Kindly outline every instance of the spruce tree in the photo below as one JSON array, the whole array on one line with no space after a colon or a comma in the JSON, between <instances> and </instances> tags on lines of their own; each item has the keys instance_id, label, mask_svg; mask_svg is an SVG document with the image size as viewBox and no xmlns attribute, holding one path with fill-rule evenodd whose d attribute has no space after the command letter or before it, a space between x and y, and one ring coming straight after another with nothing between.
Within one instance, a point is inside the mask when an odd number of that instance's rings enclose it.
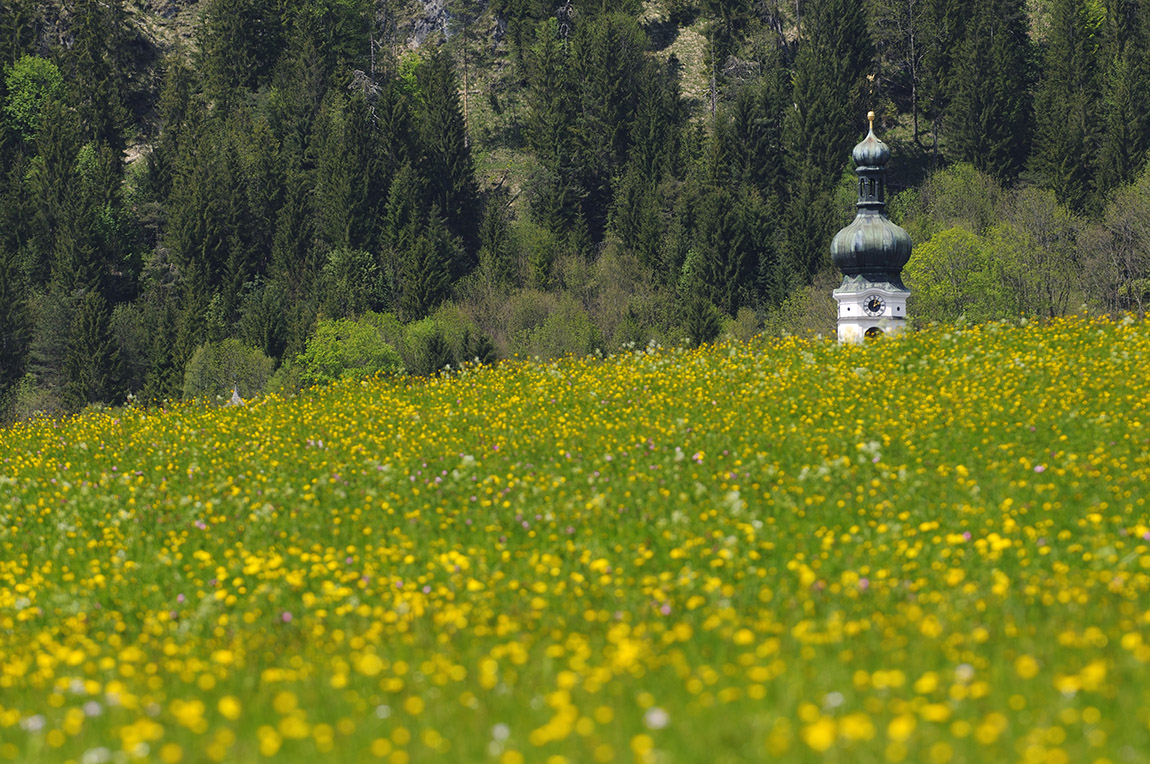
<instances>
[{"instance_id":1,"label":"spruce tree","mask_svg":"<svg viewBox=\"0 0 1150 764\"><path fill-rule=\"evenodd\" d=\"M787 242L790 267L798 279L807 280L829 261L829 243L836 221L830 210L830 195L849 162L849 152L864 123L863 90L873 53L862 5L852 0L825 0L803 17L804 35L800 40L794 73L793 109L788 110L785 126L786 166L790 189L786 216Z\"/></svg>"},{"instance_id":2,"label":"spruce tree","mask_svg":"<svg viewBox=\"0 0 1150 764\"><path fill-rule=\"evenodd\" d=\"M579 171L582 194L580 209L594 241L601 240L611 202L611 181L622 169L627 159L631 130L635 119L641 89L650 85L655 76L644 55L649 42L635 18L619 13L607 13L577 26L573 39L571 57L573 81L578 97L578 107L572 135L577 151L575 159Z\"/></svg>"},{"instance_id":3,"label":"spruce tree","mask_svg":"<svg viewBox=\"0 0 1150 764\"><path fill-rule=\"evenodd\" d=\"M1150 79L1150 3L1143 0L1112 0L1108 5L1105 40L1102 49L1102 64L1105 68L1102 85L1101 118L1101 137L1099 145L1096 184L1097 200L1100 204L1107 193L1118 186L1130 182L1144 166L1150 152L1150 92L1145 85Z\"/></svg>"},{"instance_id":4,"label":"spruce tree","mask_svg":"<svg viewBox=\"0 0 1150 764\"><path fill-rule=\"evenodd\" d=\"M1032 165L1042 174L1061 202L1076 212L1083 212L1091 195L1096 165L1101 92L1098 66L1103 20L1100 6L1092 0L1054 0L1051 5L1051 24L1042 76L1035 98L1035 148Z\"/></svg>"},{"instance_id":5,"label":"spruce tree","mask_svg":"<svg viewBox=\"0 0 1150 764\"><path fill-rule=\"evenodd\" d=\"M242 89L254 90L269 77L273 66L284 45L284 32L276 0L212 0L206 10L199 32L198 42L202 58L201 68L205 73L206 83L210 96L223 105L237 101Z\"/></svg>"},{"instance_id":6,"label":"spruce tree","mask_svg":"<svg viewBox=\"0 0 1150 764\"><path fill-rule=\"evenodd\" d=\"M425 177L430 198L439 208L451 233L462 241L466 256L451 264L453 277L458 278L474 267L478 241L478 226L481 211L473 164L458 96L458 83L452 62L446 51L437 50L418 68L419 98L417 106L417 117L419 152L422 159L418 168Z\"/></svg>"},{"instance_id":7,"label":"spruce tree","mask_svg":"<svg viewBox=\"0 0 1150 764\"><path fill-rule=\"evenodd\" d=\"M30 336L30 318L23 281L14 253L0 241L0 417L7 393L23 374Z\"/></svg>"},{"instance_id":8,"label":"spruce tree","mask_svg":"<svg viewBox=\"0 0 1150 764\"><path fill-rule=\"evenodd\" d=\"M72 322L65 360L65 379L63 398L66 407L75 411L89 402L112 403L120 397L121 369L119 353L110 329L106 303L96 290L87 290L79 299Z\"/></svg>"},{"instance_id":9,"label":"spruce tree","mask_svg":"<svg viewBox=\"0 0 1150 764\"><path fill-rule=\"evenodd\" d=\"M120 172L122 165L121 156L126 144L125 137L129 116L125 103L126 89L125 77L130 68L126 58L128 34L128 24L122 0L78 0L73 31L74 42L67 55L68 71L72 94L71 99L77 109L85 140L108 146L114 159L113 169Z\"/></svg>"},{"instance_id":10,"label":"spruce tree","mask_svg":"<svg viewBox=\"0 0 1150 764\"><path fill-rule=\"evenodd\" d=\"M414 321L425 317L446 297L451 284L452 261L459 258L461 245L448 229L440 213L437 205L433 205L428 214L427 222L409 249L400 253L399 306L401 317L408 321Z\"/></svg>"},{"instance_id":11,"label":"spruce tree","mask_svg":"<svg viewBox=\"0 0 1150 764\"><path fill-rule=\"evenodd\" d=\"M1024 0L976 0L962 48L953 100L946 119L946 128L955 159L970 163L1004 183L1013 182L1024 167L1030 143L1033 121L1029 92L1029 42Z\"/></svg>"},{"instance_id":12,"label":"spruce tree","mask_svg":"<svg viewBox=\"0 0 1150 764\"><path fill-rule=\"evenodd\" d=\"M934 158L936 163L940 160L940 135L944 133L949 120L951 103L958 89L962 58L961 53L967 26L973 10L971 0L924 0L921 4L923 24L921 70L921 91L923 112L930 118Z\"/></svg>"}]
</instances>

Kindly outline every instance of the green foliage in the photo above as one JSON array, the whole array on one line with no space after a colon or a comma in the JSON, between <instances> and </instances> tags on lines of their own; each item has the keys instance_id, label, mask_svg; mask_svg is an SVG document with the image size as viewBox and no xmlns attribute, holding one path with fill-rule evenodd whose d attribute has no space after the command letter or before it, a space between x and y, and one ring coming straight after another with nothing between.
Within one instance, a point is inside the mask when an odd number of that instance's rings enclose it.
<instances>
[{"instance_id":1,"label":"green foliage","mask_svg":"<svg viewBox=\"0 0 1150 764\"><path fill-rule=\"evenodd\" d=\"M1003 192L994 179L970 164L962 163L932 174L919 189L907 191L897 197L891 205L893 218L908 231L916 243L924 242L939 231L959 225L977 234L981 234L995 222Z\"/></svg>"},{"instance_id":2,"label":"green foliage","mask_svg":"<svg viewBox=\"0 0 1150 764\"><path fill-rule=\"evenodd\" d=\"M56 96L60 92L64 79L53 61L36 56L25 55L8 68L5 74L5 83L7 98L3 108L9 127L13 129L27 142L33 140L39 128L41 110L44 102Z\"/></svg>"},{"instance_id":3,"label":"green foliage","mask_svg":"<svg viewBox=\"0 0 1150 764\"><path fill-rule=\"evenodd\" d=\"M585 308L569 295L562 295L554 306L528 336L525 346L520 349L523 355L544 358L557 358L569 355L580 356L587 355L602 349L602 337Z\"/></svg>"},{"instance_id":4,"label":"green foliage","mask_svg":"<svg viewBox=\"0 0 1150 764\"><path fill-rule=\"evenodd\" d=\"M21 276L14 255L0 243L0 419L4 413L4 403L10 390L23 375L30 335L30 317Z\"/></svg>"},{"instance_id":5,"label":"green foliage","mask_svg":"<svg viewBox=\"0 0 1150 764\"><path fill-rule=\"evenodd\" d=\"M1098 224L1087 228L1079 240L1083 251L1086 286L1091 297L1106 311L1115 312L1131 310L1144 311L1150 307L1150 166L1129 185L1118 189L1113 195Z\"/></svg>"},{"instance_id":6,"label":"green foliage","mask_svg":"<svg viewBox=\"0 0 1150 764\"><path fill-rule=\"evenodd\" d=\"M210 90L215 98L227 102L234 100L238 89L254 89L266 80L276 59L284 45L284 33L282 19L277 10L275 0L212 0L205 13L203 24L199 29L199 46L202 53L202 67L206 74Z\"/></svg>"},{"instance_id":7,"label":"green foliage","mask_svg":"<svg viewBox=\"0 0 1150 764\"><path fill-rule=\"evenodd\" d=\"M686 299L681 308L681 323L685 337L693 347L712 342L719 337L723 329L723 313L703 296L691 296Z\"/></svg>"},{"instance_id":8,"label":"green foliage","mask_svg":"<svg viewBox=\"0 0 1150 764\"><path fill-rule=\"evenodd\" d=\"M327 262L322 271L320 288L323 296L323 307L326 314L335 318L356 316L369 311L380 311L388 306L392 289L386 272L376 256L363 250L337 249L329 253Z\"/></svg>"},{"instance_id":9,"label":"green foliage","mask_svg":"<svg viewBox=\"0 0 1150 764\"><path fill-rule=\"evenodd\" d=\"M393 347L385 341L382 333L369 318L358 320L348 319L320 320L302 352L297 359L301 367L301 376L305 383L313 385L326 384L342 378L357 377L380 373L387 374L398 374L404 371L403 362Z\"/></svg>"},{"instance_id":10,"label":"green foliage","mask_svg":"<svg viewBox=\"0 0 1150 764\"><path fill-rule=\"evenodd\" d=\"M249 399L263 392L273 369L274 362L258 349L246 345L235 339L226 339L219 342L210 342L200 346L191 357L184 372L183 393L185 398L229 399L235 390L242 399Z\"/></svg>"},{"instance_id":11,"label":"green foliage","mask_svg":"<svg viewBox=\"0 0 1150 764\"><path fill-rule=\"evenodd\" d=\"M61 398L68 409L77 410L90 403L115 403L122 397L122 371L119 349L112 336L106 302L95 290L89 290L78 299L71 325L64 361L64 384Z\"/></svg>"},{"instance_id":12,"label":"green foliage","mask_svg":"<svg viewBox=\"0 0 1150 764\"><path fill-rule=\"evenodd\" d=\"M984 239L959 225L937 233L928 242L916 246L904 272L905 280L912 293L908 313L923 321L953 322L962 317L975 323L1017 314L1017 304L1002 282L1002 267L992 249Z\"/></svg>"},{"instance_id":13,"label":"green foliage","mask_svg":"<svg viewBox=\"0 0 1150 764\"><path fill-rule=\"evenodd\" d=\"M405 332L405 364L407 372L421 376L430 376L451 365L456 360L442 330L434 318L428 317L407 326Z\"/></svg>"},{"instance_id":14,"label":"green foliage","mask_svg":"<svg viewBox=\"0 0 1150 764\"><path fill-rule=\"evenodd\" d=\"M1033 164L1044 175L1060 201L1076 212L1083 212L1091 195L1096 166L1101 92L1099 62L1104 10L1096 0L1053 0L1051 7L1051 23L1042 78L1035 97L1035 148Z\"/></svg>"},{"instance_id":15,"label":"green foliage","mask_svg":"<svg viewBox=\"0 0 1150 764\"><path fill-rule=\"evenodd\" d=\"M805 37L801 39L794 67L793 109L788 109L784 133L786 167L791 190L786 225L790 268L805 282L829 260L827 243L835 231L829 198L848 160L850 148L859 137L865 109L861 108L865 77L872 64L873 52L862 4L849 0L829 0L816 5L804 18Z\"/></svg>"},{"instance_id":16,"label":"green foliage","mask_svg":"<svg viewBox=\"0 0 1150 764\"><path fill-rule=\"evenodd\" d=\"M945 123L948 136L957 158L996 178L1001 183L1011 183L1022 170L1029 152L1033 120L1030 85L1031 68L1024 0L977 0L958 61L952 104Z\"/></svg>"}]
</instances>

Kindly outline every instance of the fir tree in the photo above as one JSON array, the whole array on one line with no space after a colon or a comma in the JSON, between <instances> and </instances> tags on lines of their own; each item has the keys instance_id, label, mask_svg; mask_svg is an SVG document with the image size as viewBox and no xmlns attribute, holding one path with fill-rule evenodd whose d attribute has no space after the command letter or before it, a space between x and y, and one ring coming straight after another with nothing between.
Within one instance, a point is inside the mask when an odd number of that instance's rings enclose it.
<instances>
[{"instance_id":1,"label":"fir tree","mask_svg":"<svg viewBox=\"0 0 1150 764\"><path fill-rule=\"evenodd\" d=\"M1012 182L1023 169L1030 143L1033 121L1029 92L1029 41L1023 0L978 0L972 12L961 54L953 99L947 118L946 130L956 159L968 162L1004 183Z\"/></svg>"},{"instance_id":2,"label":"fir tree","mask_svg":"<svg viewBox=\"0 0 1150 764\"><path fill-rule=\"evenodd\" d=\"M1085 209L1092 190L1097 157L1096 152L1101 94L1098 64L1103 18L1100 7L1092 0L1054 0L1051 9L1051 23L1043 73L1035 98L1035 148L1033 163L1063 204L1080 213Z\"/></svg>"}]
</instances>

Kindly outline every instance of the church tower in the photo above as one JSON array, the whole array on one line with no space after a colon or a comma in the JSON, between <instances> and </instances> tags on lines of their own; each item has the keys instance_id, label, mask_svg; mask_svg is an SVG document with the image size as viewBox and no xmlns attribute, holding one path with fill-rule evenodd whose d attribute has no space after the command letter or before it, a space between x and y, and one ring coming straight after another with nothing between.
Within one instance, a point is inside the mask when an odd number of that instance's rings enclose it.
<instances>
[{"instance_id":1,"label":"church tower","mask_svg":"<svg viewBox=\"0 0 1150 764\"><path fill-rule=\"evenodd\" d=\"M871 126L867 136L853 150L852 155L859 180L856 219L836 234L831 245L832 260L843 274L843 282L832 294L838 305L837 333L839 342L860 342L865 339L903 331L906 325L906 302L910 292L901 281L901 271L910 258L912 243L906 231L889 220L886 215L886 165L890 157L889 147L875 136L873 126L875 115L873 111L867 114Z\"/></svg>"}]
</instances>

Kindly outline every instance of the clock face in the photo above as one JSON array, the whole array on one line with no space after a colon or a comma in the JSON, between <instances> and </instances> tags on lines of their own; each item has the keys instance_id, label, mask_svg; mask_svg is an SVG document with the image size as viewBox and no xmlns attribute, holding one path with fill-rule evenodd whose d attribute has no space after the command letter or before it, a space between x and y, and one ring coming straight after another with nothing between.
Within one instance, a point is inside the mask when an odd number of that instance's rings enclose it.
<instances>
[{"instance_id":1,"label":"clock face","mask_svg":"<svg viewBox=\"0 0 1150 764\"><path fill-rule=\"evenodd\" d=\"M880 315L884 312L885 306L885 301L880 297L876 295L868 297L864 302L863 307L867 315L874 316Z\"/></svg>"}]
</instances>

